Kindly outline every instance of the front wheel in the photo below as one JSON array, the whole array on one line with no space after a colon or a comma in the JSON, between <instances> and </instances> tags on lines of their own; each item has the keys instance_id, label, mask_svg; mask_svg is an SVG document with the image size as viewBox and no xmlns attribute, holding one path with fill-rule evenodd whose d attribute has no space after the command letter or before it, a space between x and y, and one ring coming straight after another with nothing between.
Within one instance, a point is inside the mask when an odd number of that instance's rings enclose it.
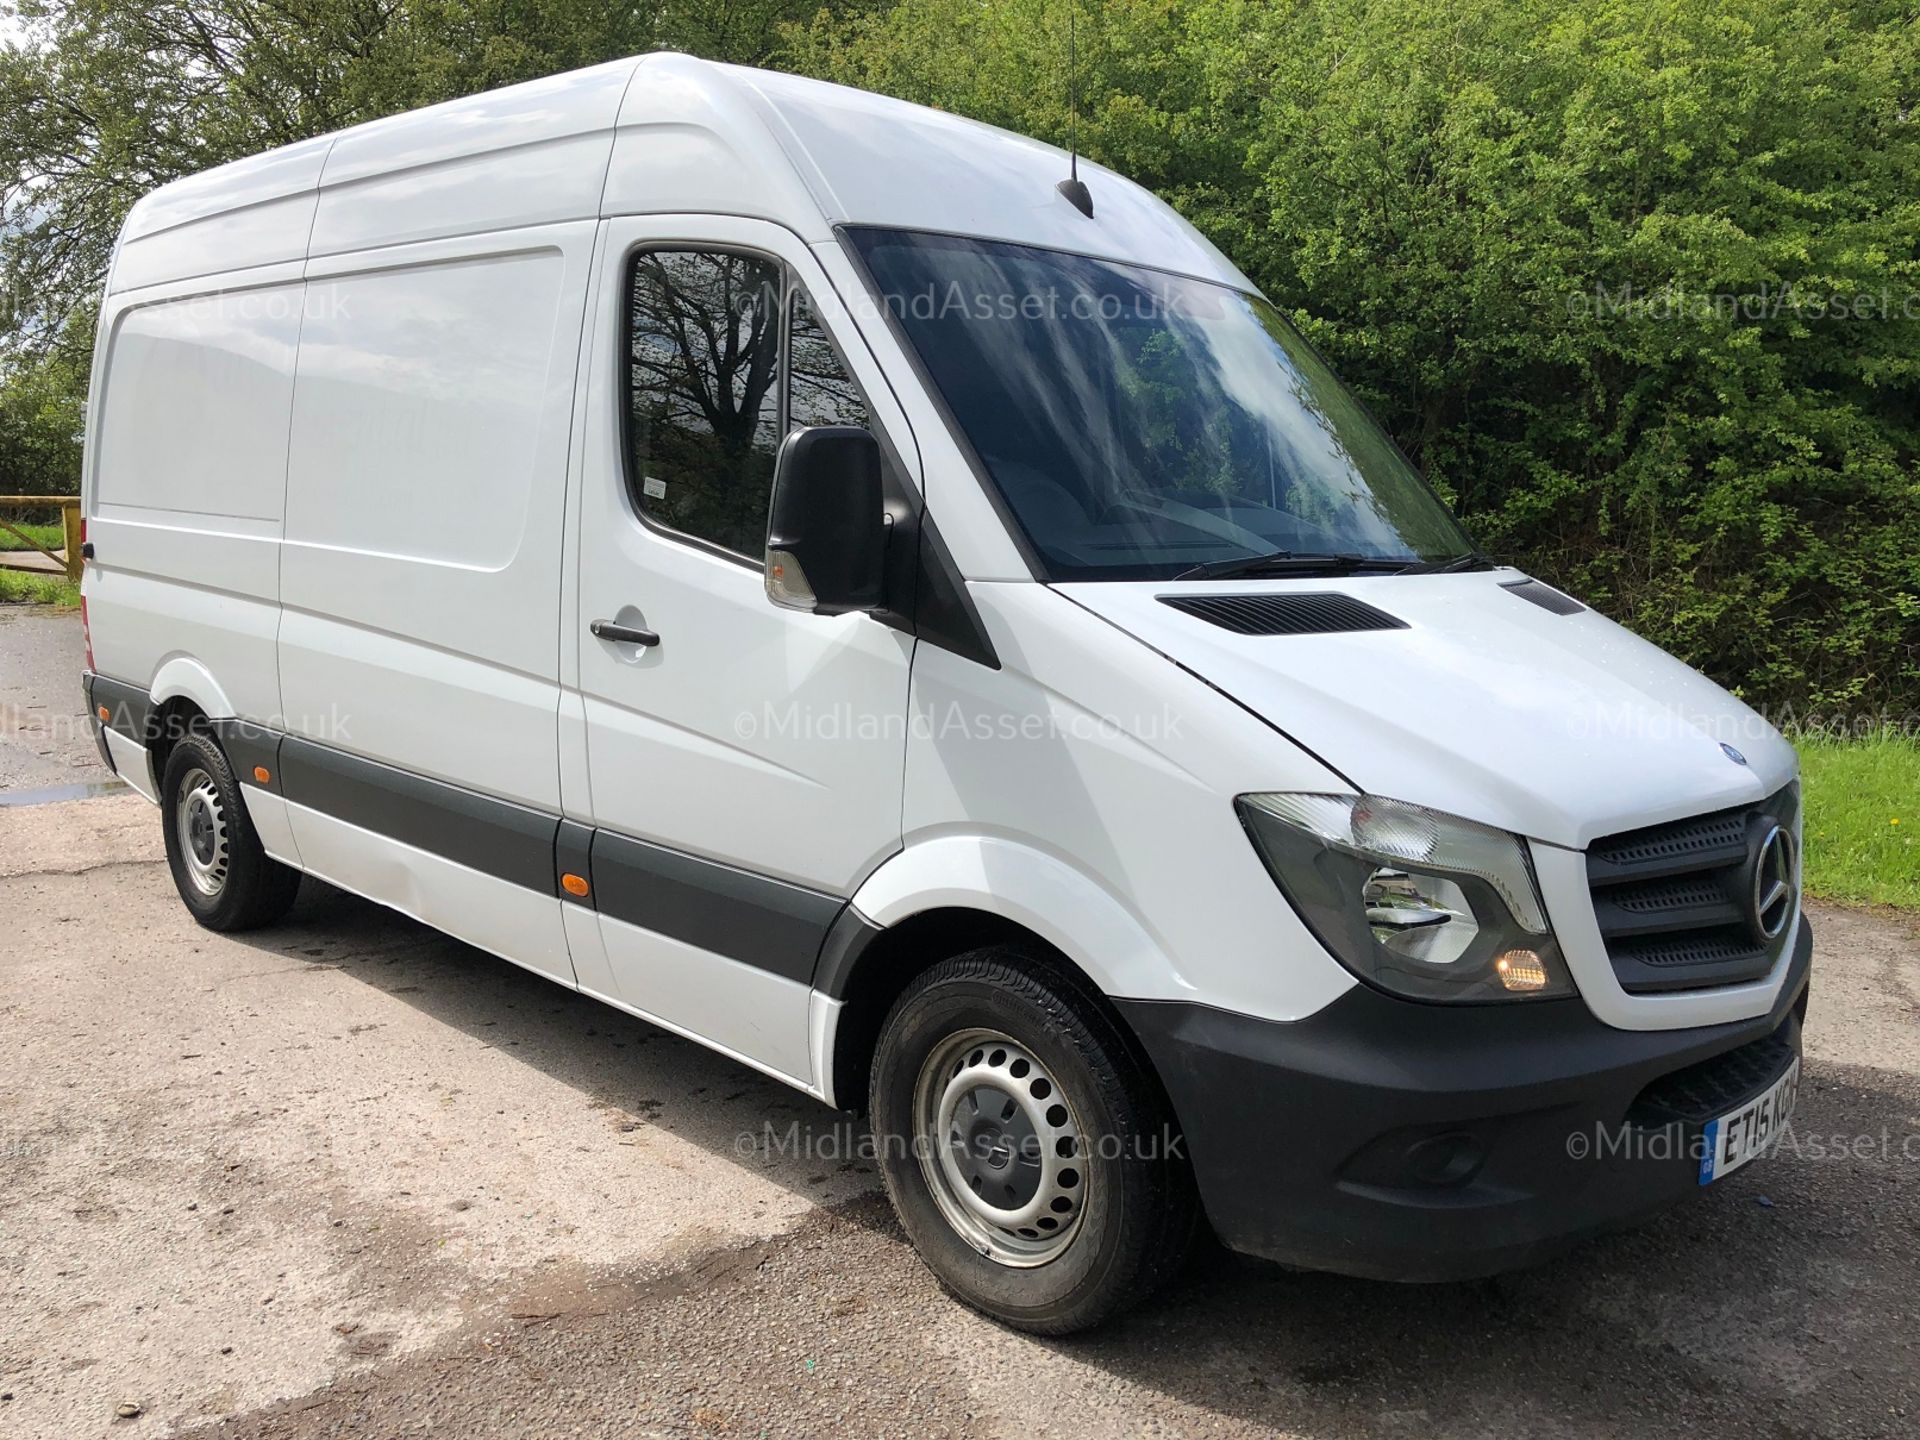
<instances>
[{"instance_id":1,"label":"front wheel","mask_svg":"<svg viewBox=\"0 0 1920 1440\"><path fill-rule=\"evenodd\" d=\"M942 962L913 980L884 1023L870 1081L870 1115L886 1185L904 1227L935 1275L958 1299L1010 1325L1045 1335L1086 1329L1147 1296L1182 1260L1198 1214L1190 1179L1161 1089L1111 1017L1079 983L1014 946L994 946Z\"/></svg>"},{"instance_id":2,"label":"front wheel","mask_svg":"<svg viewBox=\"0 0 1920 1440\"><path fill-rule=\"evenodd\" d=\"M222 751L209 735L195 732L181 737L168 755L161 787L166 853L176 887L190 912L201 925L216 931L240 931L264 925L280 918L293 903L301 874L269 858L254 829L239 786Z\"/></svg>"}]
</instances>

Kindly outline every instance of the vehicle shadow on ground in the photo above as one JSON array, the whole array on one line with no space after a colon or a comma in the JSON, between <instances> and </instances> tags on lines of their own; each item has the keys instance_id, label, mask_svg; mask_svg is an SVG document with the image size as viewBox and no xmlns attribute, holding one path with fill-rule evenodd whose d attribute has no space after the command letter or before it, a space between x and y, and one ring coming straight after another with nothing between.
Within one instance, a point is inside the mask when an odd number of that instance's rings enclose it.
<instances>
[{"instance_id":1,"label":"vehicle shadow on ground","mask_svg":"<svg viewBox=\"0 0 1920 1440\"><path fill-rule=\"evenodd\" d=\"M1232 1421L1312 1433L1467 1431L1522 1435L1550 1423L1637 1435L1674 1433L1738 1417L1765 1434L1906 1433L1920 1402L1912 1296L1920 1292L1920 1141L1910 1141L1920 1109L1920 1080L1906 1073L1810 1062L1788 1154L1748 1167L1646 1227L1599 1240L1536 1270L1460 1285L1406 1286L1284 1271L1203 1245L1189 1273L1145 1309L1088 1337L1017 1341ZM342 970L645 1125L656 1125L799 1195L878 1187L857 1122L737 1063L372 904L310 880L287 923L246 939L259 948ZM900 1247L903 1267L913 1264L888 1210L879 1202L838 1205L835 1212ZM1891 1151L1836 1158L1830 1137L1884 1135Z\"/></svg>"},{"instance_id":2,"label":"vehicle shadow on ground","mask_svg":"<svg viewBox=\"0 0 1920 1440\"><path fill-rule=\"evenodd\" d=\"M880 1184L876 1168L858 1152L865 1130L855 1119L731 1059L373 903L307 877L292 913L276 927L233 937L256 949L340 972L375 988L574 1089L627 1125L659 1127L811 1200Z\"/></svg>"}]
</instances>

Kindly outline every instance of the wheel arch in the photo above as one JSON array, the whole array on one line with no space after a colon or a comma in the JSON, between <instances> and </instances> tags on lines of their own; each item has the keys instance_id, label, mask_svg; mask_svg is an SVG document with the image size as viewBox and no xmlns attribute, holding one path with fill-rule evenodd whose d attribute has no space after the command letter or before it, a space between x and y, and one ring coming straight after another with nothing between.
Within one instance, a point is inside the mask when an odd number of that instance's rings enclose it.
<instances>
[{"instance_id":1,"label":"wheel arch","mask_svg":"<svg viewBox=\"0 0 1920 1440\"><path fill-rule=\"evenodd\" d=\"M216 720L234 718L237 713L223 690L203 663L192 656L174 655L163 662L155 673L150 689L151 702L157 711L171 701L185 700L207 718Z\"/></svg>"},{"instance_id":2,"label":"wheel arch","mask_svg":"<svg viewBox=\"0 0 1920 1440\"><path fill-rule=\"evenodd\" d=\"M994 837L947 836L912 847L887 862L864 883L825 939L815 974L816 1067L827 1102L849 1109L864 1109L870 1062L886 1015L913 978L944 959L994 943L1016 943L1102 1008L1131 1042L1137 1042L1110 997L1161 997L1182 986L1168 956L1123 905L1081 872L1046 852Z\"/></svg>"},{"instance_id":3,"label":"wheel arch","mask_svg":"<svg viewBox=\"0 0 1920 1440\"><path fill-rule=\"evenodd\" d=\"M200 729L214 729L217 722L235 717L236 711L204 663L188 655L173 655L163 662L156 672L150 690L150 708L145 739L157 792L163 780L168 757L175 743L184 735Z\"/></svg>"}]
</instances>

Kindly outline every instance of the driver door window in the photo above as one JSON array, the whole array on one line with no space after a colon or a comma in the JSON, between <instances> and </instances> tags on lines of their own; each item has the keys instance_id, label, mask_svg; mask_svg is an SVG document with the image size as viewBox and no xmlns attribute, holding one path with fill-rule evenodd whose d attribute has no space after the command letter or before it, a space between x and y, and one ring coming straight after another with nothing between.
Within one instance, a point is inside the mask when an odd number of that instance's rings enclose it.
<instances>
[{"instance_id":1,"label":"driver door window","mask_svg":"<svg viewBox=\"0 0 1920 1440\"><path fill-rule=\"evenodd\" d=\"M628 274L626 463L634 505L651 522L757 563L763 552L773 470L780 440L793 427L831 424L869 425L867 409L803 290L770 258L738 252L660 249L637 253Z\"/></svg>"}]
</instances>

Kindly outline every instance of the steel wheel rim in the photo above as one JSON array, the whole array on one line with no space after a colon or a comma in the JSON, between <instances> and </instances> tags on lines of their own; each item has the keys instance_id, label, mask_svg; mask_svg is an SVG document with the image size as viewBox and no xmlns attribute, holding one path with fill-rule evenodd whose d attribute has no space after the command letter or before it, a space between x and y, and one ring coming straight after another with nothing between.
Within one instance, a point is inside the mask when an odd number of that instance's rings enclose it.
<instances>
[{"instance_id":1,"label":"steel wheel rim","mask_svg":"<svg viewBox=\"0 0 1920 1440\"><path fill-rule=\"evenodd\" d=\"M217 897L225 885L230 863L227 818L219 789L209 772L197 767L184 776L180 787L176 818L176 831L181 854L191 883L200 894L209 898Z\"/></svg>"},{"instance_id":2,"label":"steel wheel rim","mask_svg":"<svg viewBox=\"0 0 1920 1440\"><path fill-rule=\"evenodd\" d=\"M1013 1268L1033 1268L1059 1258L1078 1233L1090 1186L1084 1130L1063 1088L1028 1047L999 1032L969 1028L943 1040L929 1055L916 1082L913 1113L915 1146L927 1185L944 1218L977 1253Z\"/></svg>"}]
</instances>

